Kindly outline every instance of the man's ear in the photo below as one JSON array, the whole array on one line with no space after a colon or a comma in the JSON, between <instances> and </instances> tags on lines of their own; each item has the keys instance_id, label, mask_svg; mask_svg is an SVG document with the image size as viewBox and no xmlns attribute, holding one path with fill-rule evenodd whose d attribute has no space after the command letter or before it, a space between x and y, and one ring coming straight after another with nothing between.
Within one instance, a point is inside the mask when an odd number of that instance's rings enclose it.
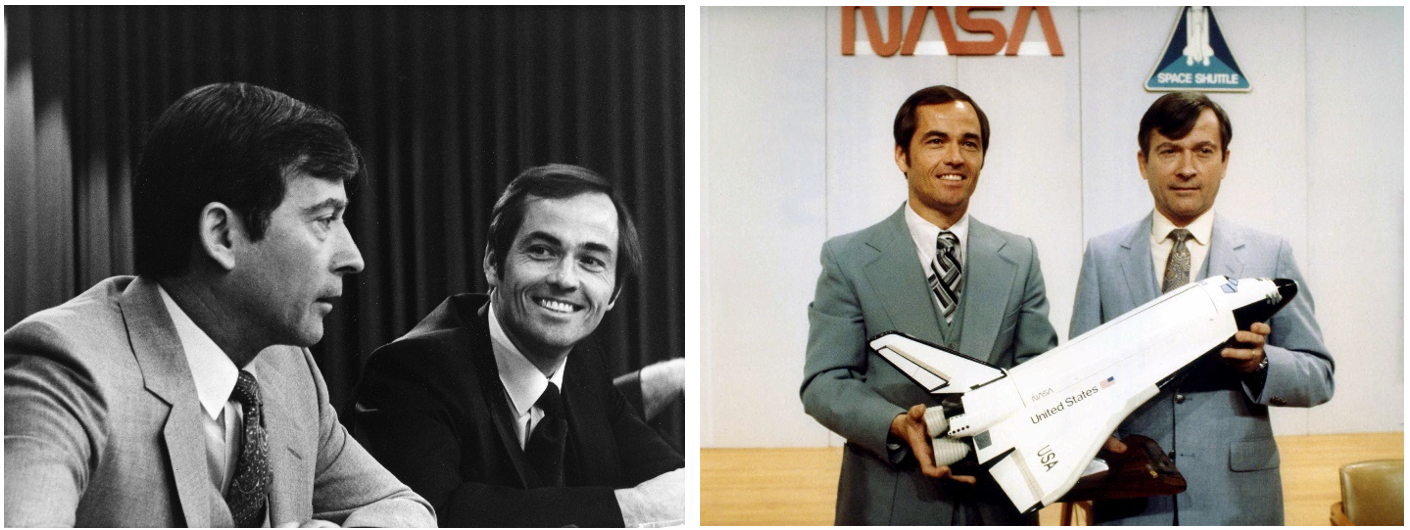
<instances>
[{"instance_id":1,"label":"man's ear","mask_svg":"<svg viewBox=\"0 0 1410 530\"><path fill-rule=\"evenodd\" d=\"M896 145L894 148L895 161L903 176L908 176L909 170L909 166L908 153L900 145Z\"/></svg>"},{"instance_id":2,"label":"man's ear","mask_svg":"<svg viewBox=\"0 0 1410 530\"><path fill-rule=\"evenodd\" d=\"M230 208L218 202L213 202L206 205L201 212L198 235L203 252L227 271L233 270L235 264L234 241L237 236L235 232L239 231L239 237L244 237L243 226L238 218Z\"/></svg>"},{"instance_id":3,"label":"man's ear","mask_svg":"<svg viewBox=\"0 0 1410 530\"><path fill-rule=\"evenodd\" d=\"M487 282L492 289L498 287L499 280L495 264L494 251L487 245L483 260L483 267Z\"/></svg>"},{"instance_id":4,"label":"man's ear","mask_svg":"<svg viewBox=\"0 0 1410 530\"><path fill-rule=\"evenodd\" d=\"M1138 169L1141 176L1143 180L1148 180L1146 173L1146 167L1147 163L1146 154L1142 151L1138 150L1137 153Z\"/></svg>"},{"instance_id":5,"label":"man's ear","mask_svg":"<svg viewBox=\"0 0 1410 530\"><path fill-rule=\"evenodd\" d=\"M604 311L610 311L614 306L618 299L619 299L625 288L625 285L618 285L615 290Z\"/></svg>"}]
</instances>

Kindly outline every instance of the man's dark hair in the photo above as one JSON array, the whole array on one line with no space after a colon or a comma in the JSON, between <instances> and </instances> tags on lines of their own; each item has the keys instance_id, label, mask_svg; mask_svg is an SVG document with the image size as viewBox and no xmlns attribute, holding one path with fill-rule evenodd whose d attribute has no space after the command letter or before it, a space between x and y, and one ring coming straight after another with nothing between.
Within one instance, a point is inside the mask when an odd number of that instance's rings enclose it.
<instances>
[{"instance_id":1,"label":"man's dark hair","mask_svg":"<svg viewBox=\"0 0 1410 530\"><path fill-rule=\"evenodd\" d=\"M1191 132L1204 109L1212 109L1219 122L1221 137L1221 153L1227 157L1227 148L1232 136L1231 122L1222 107L1200 92L1188 91L1180 91L1166 94L1155 101L1148 109L1141 119L1138 134L1138 143L1142 153L1148 155L1152 130L1157 131L1166 138L1177 139L1183 138Z\"/></svg>"},{"instance_id":2,"label":"man's dark hair","mask_svg":"<svg viewBox=\"0 0 1410 530\"><path fill-rule=\"evenodd\" d=\"M618 242L615 283L619 292L626 281L638 271L642 258L642 252L636 227L624 203L610 183L589 169L569 164L550 164L525 170L511 182L493 207L486 252L492 258L498 277L503 277L506 256L524 220L528 201L540 199L565 199L588 193L602 193L610 198L616 210L618 222Z\"/></svg>"},{"instance_id":3,"label":"man's dark hair","mask_svg":"<svg viewBox=\"0 0 1410 530\"><path fill-rule=\"evenodd\" d=\"M898 111L893 124L893 133L896 145L908 156L910 143L917 127L916 109L921 106L935 104L943 104L959 101L967 102L974 110L980 123L982 151L986 155L990 140L989 122L986 115L973 99L963 92L950 86L938 85L922 89L912 94L902 105Z\"/></svg>"},{"instance_id":4,"label":"man's dark hair","mask_svg":"<svg viewBox=\"0 0 1410 530\"><path fill-rule=\"evenodd\" d=\"M161 278L185 271L192 247L198 244L198 219L204 206L217 201L231 208L242 220L254 242L263 238L273 211L284 201L287 177L297 173L329 180L351 181L364 171L363 160L338 116L271 89L244 83L219 83L196 88L175 102L160 115L147 139L134 175L133 202L135 265L138 274Z\"/></svg>"}]
</instances>

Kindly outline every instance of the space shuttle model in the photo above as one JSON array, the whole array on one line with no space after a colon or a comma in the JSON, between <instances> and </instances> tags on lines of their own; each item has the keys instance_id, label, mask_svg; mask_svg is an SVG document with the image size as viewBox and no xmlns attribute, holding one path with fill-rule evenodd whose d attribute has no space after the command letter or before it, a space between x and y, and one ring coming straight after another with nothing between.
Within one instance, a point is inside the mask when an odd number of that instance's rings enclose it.
<instances>
[{"instance_id":1,"label":"space shuttle model","mask_svg":"<svg viewBox=\"0 0 1410 530\"><path fill-rule=\"evenodd\" d=\"M1286 279L1232 279L1220 276L1182 286L1023 364L1006 370L897 332L884 333L872 339L869 345L882 357L932 394L943 395L943 405L925 411L937 465L953 465L973 452L979 464L991 474L1020 512L1029 513L1057 501L1075 485L1106 440L1127 416L1152 397L1180 371L1208 353L1216 354L1237 331L1268 320L1297 294L1297 283Z\"/></svg>"}]
</instances>

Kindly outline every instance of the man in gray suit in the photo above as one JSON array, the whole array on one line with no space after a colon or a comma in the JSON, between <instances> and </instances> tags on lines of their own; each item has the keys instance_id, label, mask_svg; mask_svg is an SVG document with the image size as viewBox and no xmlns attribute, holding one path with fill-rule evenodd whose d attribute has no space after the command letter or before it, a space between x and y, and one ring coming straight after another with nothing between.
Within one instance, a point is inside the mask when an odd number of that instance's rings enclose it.
<instances>
[{"instance_id":1,"label":"man in gray suit","mask_svg":"<svg viewBox=\"0 0 1410 530\"><path fill-rule=\"evenodd\" d=\"M1154 102L1139 123L1137 163L1154 199L1154 212L1136 223L1090 240L1085 253L1070 331L1075 337L1151 300L1181 284L1211 276L1287 278L1298 282L1300 293L1268 323L1257 323L1238 333L1218 355L1207 356L1135 412L1118 429L1117 435L1140 434L1154 439L1169 452L1188 483L1188 490L1176 496L1096 502L1093 519L1108 524L1165 525L1282 525L1284 518L1278 454L1268 417L1268 406L1311 407L1328 401L1333 393L1333 363L1314 317L1312 295L1284 238L1243 227L1214 214L1212 207L1228 163L1231 125L1222 107L1196 92L1173 92ZM1118 441L1108 440L1108 449L1125 449Z\"/></svg>"},{"instance_id":2,"label":"man in gray suit","mask_svg":"<svg viewBox=\"0 0 1410 530\"><path fill-rule=\"evenodd\" d=\"M1037 517L1022 517L989 476L952 476L948 468L935 466L922 416L925 408L939 403L891 365L870 354L867 339L882 332L898 330L1002 367L1010 367L1054 347L1058 339L1048 319L1048 303L1035 246L1029 239L994 229L967 215L969 199L974 192L990 139L987 117L968 95L946 85L916 91L900 108L894 121L895 162L908 181L908 199L895 213L874 226L829 240L820 254L823 268L809 312L810 330L801 395L806 411L823 425L846 438L836 509L836 524L1033 524Z\"/></svg>"},{"instance_id":3,"label":"man in gray suit","mask_svg":"<svg viewBox=\"0 0 1410 530\"><path fill-rule=\"evenodd\" d=\"M31 315L5 333L5 524L12 526L194 526L435 526L431 507L378 464L343 428L329 403L326 385L307 348L322 338L323 320L341 294L344 275L359 273L364 263L343 221L348 183L363 171L361 159L338 117L275 91L238 82L195 88L167 109L155 124L133 178L133 205L137 276L110 277L63 305Z\"/></svg>"}]
</instances>

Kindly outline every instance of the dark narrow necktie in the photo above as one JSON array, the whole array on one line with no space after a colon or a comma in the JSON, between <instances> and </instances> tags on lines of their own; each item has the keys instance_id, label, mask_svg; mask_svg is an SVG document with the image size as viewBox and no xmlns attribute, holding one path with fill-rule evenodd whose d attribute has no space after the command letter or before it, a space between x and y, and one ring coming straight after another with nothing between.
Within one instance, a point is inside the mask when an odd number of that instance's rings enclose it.
<instances>
[{"instance_id":1,"label":"dark narrow necktie","mask_svg":"<svg viewBox=\"0 0 1410 530\"><path fill-rule=\"evenodd\" d=\"M565 486L564 473L564 459L567 425L564 415L562 399L558 387L550 382L535 405L545 413L533 431L526 445L526 454L544 486Z\"/></svg>"},{"instance_id":2,"label":"dark narrow necktie","mask_svg":"<svg viewBox=\"0 0 1410 530\"><path fill-rule=\"evenodd\" d=\"M947 323L951 322L959 301L961 289L961 267L959 255L959 242L956 235L947 231L941 231L937 237L937 253L930 266L931 272L929 280L930 288L940 302L942 313Z\"/></svg>"},{"instance_id":3,"label":"dark narrow necktie","mask_svg":"<svg viewBox=\"0 0 1410 530\"><path fill-rule=\"evenodd\" d=\"M237 527L262 527L272 476L268 460L268 445L263 420L262 401L258 384L250 373L242 370L231 398L244 406L242 433L242 448L236 462L235 473L226 493L225 498Z\"/></svg>"},{"instance_id":4,"label":"dark narrow necktie","mask_svg":"<svg viewBox=\"0 0 1410 530\"><path fill-rule=\"evenodd\" d=\"M1169 233L1168 238L1176 241L1168 257L1162 285L1162 293L1168 292L1189 282L1191 266L1191 256L1187 247L1186 242L1192 235L1189 231L1183 228L1176 228Z\"/></svg>"}]
</instances>

